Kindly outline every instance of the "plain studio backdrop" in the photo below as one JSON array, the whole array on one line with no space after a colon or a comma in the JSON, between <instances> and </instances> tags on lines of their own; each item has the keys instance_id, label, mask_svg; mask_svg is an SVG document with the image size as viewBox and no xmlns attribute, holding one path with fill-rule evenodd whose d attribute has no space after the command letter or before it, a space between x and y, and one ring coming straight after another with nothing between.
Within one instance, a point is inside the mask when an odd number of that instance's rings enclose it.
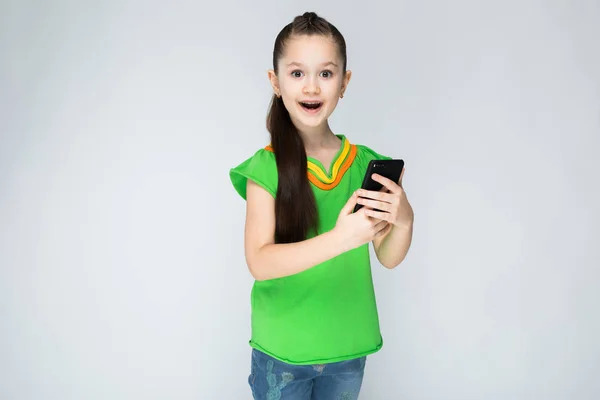
<instances>
[{"instance_id":1,"label":"plain studio backdrop","mask_svg":"<svg viewBox=\"0 0 600 400\"><path fill-rule=\"evenodd\" d=\"M9 400L250 399L250 276L243 255L244 202L231 187L227 171L268 143L265 119L271 92L267 79L275 36L295 15L314 10L335 24L346 37L353 80L331 119L333 131L407 163L404 185L416 214L414 240L407 259L391 272L372 259L384 348L368 359L361 400L600 399L599 226L600 76L600 1L371 1L367 3L254 1L250 2L2 1L0 15L0 399Z\"/></svg>"}]
</instances>

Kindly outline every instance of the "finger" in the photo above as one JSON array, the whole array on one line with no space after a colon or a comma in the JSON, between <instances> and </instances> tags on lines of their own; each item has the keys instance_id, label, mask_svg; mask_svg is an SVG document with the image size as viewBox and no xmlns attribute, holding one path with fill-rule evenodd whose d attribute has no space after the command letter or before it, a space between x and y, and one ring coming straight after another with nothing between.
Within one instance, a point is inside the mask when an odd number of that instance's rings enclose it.
<instances>
[{"instance_id":1,"label":"finger","mask_svg":"<svg viewBox=\"0 0 600 400\"><path fill-rule=\"evenodd\" d=\"M393 206L389 203L365 198L358 197L357 203L369 207L373 209L377 209L388 212L391 211L391 206Z\"/></svg>"},{"instance_id":2,"label":"finger","mask_svg":"<svg viewBox=\"0 0 600 400\"><path fill-rule=\"evenodd\" d=\"M386 221L377 220L375 221L379 221L373 225L375 226L373 226L376 231L378 231L384 228L386 227L384 226L391 225Z\"/></svg>"},{"instance_id":3,"label":"finger","mask_svg":"<svg viewBox=\"0 0 600 400\"><path fill-rule=\"evenodd\" d=\"M389 222L392 222L392 215L388 212L382 212L369 209L366 209L364 214L370 217Z\"/></svg>"},{"instance_id":4,"label":"finger","mask_svg":"<svg viewBox=\"0 0 600 400\"><path fill-rule=\"evenodd\" d=\"M383 201L390 203L392 202L393 198L393 194L385 192L377 191L372 191L361 189L358 191L358 195L363 198L368 198L376 200Z\"/></svg>"},{"instance_id":5,"label":"finger","mask_svg":"<svg viewBox=\"0 0 600 400\"><path fill-rule=\"evenodd\" d=\"M398 193L400 188L397 183L381 175L375 173L371 175L373 179L374 180L380 183L388 190L392 193Z\"/></svg>"},{"instance_id":6,"label":"finger","mask_svg":"<svg viewBox=\"0 0 600 400\"><path fill-rule=\"evenodd\" d=\"M341 211L342 214L343 212L343 215L350 215L352 212L354 208L357 203L358 198L358 194L357 191L355 191L344 206L343 207Z\"/></svg>"},{"instance_id":7,"label":"finger","mask_svg":"<svg viewBox=\"0 0 600 400\"><path fill-rule=\"evenodd\" d=\"M399 187L402 188L403 188L402 183L403 177L405 170L405 169L403 166L401 173L398 183Z\"/></svg>"},{"instance_id":8,"label":"finger","mask_svg":"<svg viewBox=\"0 0 600 400\"><path fill-rule=\"evenodd\" d=\"M392 229L393 225L389 223L386 222L384 227L375 234L375 238L378 238L387 235L388 232Z\"/></svg>"}]
</instances>

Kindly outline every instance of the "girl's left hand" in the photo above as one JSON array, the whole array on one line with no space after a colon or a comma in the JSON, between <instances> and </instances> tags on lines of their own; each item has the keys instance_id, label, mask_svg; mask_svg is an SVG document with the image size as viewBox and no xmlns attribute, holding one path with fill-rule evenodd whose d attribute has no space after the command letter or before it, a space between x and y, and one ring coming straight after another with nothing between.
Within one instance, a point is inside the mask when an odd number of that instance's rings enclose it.
<instances>
[{"instance_id":1,"label":"girl's left hand","mask_svg":"<svg viewBox=\"0 0 600 400\"><path fill-rule=\"evenodd\" d=\"M378 219L387 221L395 226L402 227L408 227L412 223L413 217L413 211L404 191L402 185L402 181L404 173L404 168L397 184L393 181L378 174L373 174L372 178L383 185L382 191L368 191L361 188L358 192L359 198L357 202L369 208L365 210L365 215ZM377 209L382 211L375 211Z\"/></svg>"}]
</instances>

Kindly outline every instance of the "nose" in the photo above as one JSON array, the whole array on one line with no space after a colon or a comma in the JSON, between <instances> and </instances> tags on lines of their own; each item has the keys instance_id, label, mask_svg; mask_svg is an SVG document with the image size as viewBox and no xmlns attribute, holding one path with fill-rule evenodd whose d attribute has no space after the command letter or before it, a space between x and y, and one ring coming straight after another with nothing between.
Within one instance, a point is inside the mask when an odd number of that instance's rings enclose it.
<instances>
[{"instance_id":1,"label":"nose","mask_svg":"<svg viewBox=\"0 0 600 400\"><path fill-rule=\"evenodd\" d=\"M318 83L318 79L308 77L306 81L303 91L304 94L320 94L321 90L319 85Z\"/></svg>"}]
</instances>

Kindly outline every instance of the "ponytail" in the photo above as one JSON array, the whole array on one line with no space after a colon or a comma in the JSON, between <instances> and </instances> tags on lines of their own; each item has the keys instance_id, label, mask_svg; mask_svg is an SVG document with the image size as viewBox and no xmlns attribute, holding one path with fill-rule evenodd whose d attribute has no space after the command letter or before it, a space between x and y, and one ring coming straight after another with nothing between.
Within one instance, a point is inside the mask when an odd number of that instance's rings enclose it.
<instances>
[{"instance_id":1,"label":"ponytail","mask_svg":"<svg viewBox=\"0 0 600 400\"><path fill-rule=\"evenodd\" d=\"M267 119L267 128L271 134L271 144L275 155L278 172L278 186L275 201L275 214L276 218L275 243L290 243L304 240L311 229L317 229L318 215L314 195L307 176L307 157L303 141L280 97L273 96Z\"/></svg>"}]
</instances>

